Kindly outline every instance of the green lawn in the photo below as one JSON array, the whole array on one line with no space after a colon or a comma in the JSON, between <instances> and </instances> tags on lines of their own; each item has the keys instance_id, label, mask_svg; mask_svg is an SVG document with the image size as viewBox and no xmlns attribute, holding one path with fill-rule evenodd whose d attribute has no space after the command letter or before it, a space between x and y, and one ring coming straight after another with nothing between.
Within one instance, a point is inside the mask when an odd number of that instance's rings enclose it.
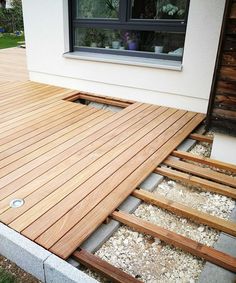
<instances>
[{"instance_id":1,"label":"green lawn","mask_svg":"<svg viewBox=\"0 0 236 283\"><path fill-rule=\"evenodd\" d=\"M0 269L0 283L16 283L17 281L16 277L12 275L13 274L7 272L1 268Z\"/></svg>"},{"instance_id":2,"label":"green lawn","mask_svg":"<svg viewBox=\"0 0 236 283\"><path fill-rule=\"evenodd\" d=\"M24 41L24 37L23 35L21 36L17 36L8 34L4 34L1 36L0 34L0 49L6 48L15 47L18 45L17 42Z\"/></svg>"}]
</instances>

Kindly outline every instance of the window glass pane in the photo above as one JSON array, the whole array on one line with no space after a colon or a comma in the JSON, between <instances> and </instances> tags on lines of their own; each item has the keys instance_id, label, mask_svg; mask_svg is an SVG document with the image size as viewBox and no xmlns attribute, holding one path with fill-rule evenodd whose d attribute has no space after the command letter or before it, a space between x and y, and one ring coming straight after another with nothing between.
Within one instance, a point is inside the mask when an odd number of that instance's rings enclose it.
<instances>
[{"instance_id":1,"label":"window glass pane","mask_svg":"<svg viewBox=\"0 0 236 283\"><path fill-rule=\"evenodd\" d=\"M134 51L139 52L144 54L147 53L169 55L173 55L177 56L182 57L185 37L184 33L178 33L147 31L116 30L106 29L82 28L75 28L75 47L90 47L99 49L104 48L115 51L119 50L125 52L130 51L128 52Z\"/></svg>"},{"instance_id":2,"label":"window glass pane","mask_svg":"<svg viewBox=\"0 0 236 283\"><path fill-rule=\"evenodd\" d=\"M185 17L187 5L187 0L132 0L132 9L131 14L132 12L131 18L136 19L184 19Z\"/></svg>"},{"instance_id":3,"label":"window glass pane","mask_svg":"<svg viewBox=\"0 0 236 283\"><path fill-rule=\"evenodd\" d=\"M76 18L85 19L103 18L116 19L119 17L119 0L76 0Z\"/></svg>"}]
</instances>

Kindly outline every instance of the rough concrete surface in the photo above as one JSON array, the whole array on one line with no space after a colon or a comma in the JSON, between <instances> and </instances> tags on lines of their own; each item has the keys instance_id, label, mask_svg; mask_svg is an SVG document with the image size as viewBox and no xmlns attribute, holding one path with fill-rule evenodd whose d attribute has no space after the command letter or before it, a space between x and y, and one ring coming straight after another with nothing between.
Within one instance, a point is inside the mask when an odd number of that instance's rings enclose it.
<instances>
[{"instance_id":1,"label":"rough concrete surface","mask_svg":"<svg viewBox=\"0 0 236 283\"><path fill-rule=\"evenodd\" d=\"M199 283L235 283L236 281L236 274L226 270L211 263L207 262L201 274L199 279ZM233 256L236 257L236 238L232 236L228 235L224 233L221 233L219 238L218 240L214 246L214 248L220 251L224 252ZM231 215L230 220L236 223L236 207L235 207Z\"/></svg>"}]
</instances>

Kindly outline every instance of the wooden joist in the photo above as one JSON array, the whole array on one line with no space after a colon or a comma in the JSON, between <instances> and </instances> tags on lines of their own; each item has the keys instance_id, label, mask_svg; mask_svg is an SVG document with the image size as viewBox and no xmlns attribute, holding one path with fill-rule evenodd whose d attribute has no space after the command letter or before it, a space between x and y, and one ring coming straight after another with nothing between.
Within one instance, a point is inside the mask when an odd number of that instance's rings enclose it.
<instances>
[{"instance_id":1,"label":"wooden joist","mask_svg":"<svg viewBox=\"0 0 236 283\"><path fill-rule=\"evenodd\" d=\"M205 157L197 156L192 154L188 152L181 151L177 150L179 151L173 151L171 155L179 158L196 162L202 164L221 169L235 173L236 173L236 166L233 164L231 164L223 162Z\"/></svg>"},{"instance_id":2,"label":"wooden joist","mask_svg":"<svg viewBox=\"0 0 236 283\"><path fill-rule=\"evenodd\" d=\"M80 92L79 93L69 97L64 100L71 101L73 101L71 102L81 99L99 103L104 104L125 108L129 106L135 102L131 101L108 97L104 96L99 96L88 93Z\"/></svg>"},{"instance_id":3,"label":"wooden joist","mask_svg":"<svg viewBox=\"0 0 236 283\"><path fill-rule=\"evenodd\" d=\"M196 256L204 259L210 262L233 272L236 272L236 258L207 246L190 239L178 234L143 220L133 215L124 212L118 211L114 211L111 215L113 219L118 221L140 232L156 237L170 245L172 245L183 250L183 251L188 252Z\"/></svg>"},{"instance_id":4,"label":"wooden joist","mask_svg":"<svg viewBox=\"0 0 236 283\"><path fill-rule=\"evenodd\" d=\"M107 262L92 254L83 249L82 249L78 251L75 251L72 255L73 258L78 261L85 266L101 274L113 282L126 283L138 283L142 282L119 269L115 267Z\"/></svg>"},{"instance_id":5,"label":"wooden joist","mask_svg":"<svg viewBox=\"0 0 236 283\"><path fill-rule=\"evenodd\" d=\"M236 178L217 172L214 171L208 168L203 168L199 166L185 162L172 158L168 158L162 163L164 164L171 167L182 171L185 172L193 174L196 176L202 177L222 184L236 188Z\"/></svg>"},{"instance_id":6,"label":"wooden joist","mask_svg":"<svg viewBox=\"0 0 236 283\"><path fill-rule=\"evenodd\" d=\"M236 190L232 188L231 187L216 183L212 181L203 179L189 174L177 171L169 168L159 167L154 170L155 174L156 173L174 180L180 181L192 186L195 186L203 190L209 191L223 195L229 197L236 199Z\"/></svg>"},{"instance_id":7,"label":"wooden joist","mask_svg":"<svg viewBox=\"0 0 236 283\"><path fill-rule=\"evenodd\" d=\"M202 142L213 143L213 137L203 135L195 133L192 134L191 135L190 133L189 138Z\"/></svg>"},{"instance_id":8,"label":"wooden joist","mask_svg":"<svg viewBox=\"0 0 236 283\"><path fill-rule=\"evenodd\" d=\"M222 231L236 237L236 224L230 221L227 221L200 211L179 203L166 198L159 194L154 194L141 189L133 191L133 196L134 196L148 203L153 204L163 209L165 209L171 212L183 217L188 218L197 223L203 224L215 229Z\"/></svg>"}]
</instances>

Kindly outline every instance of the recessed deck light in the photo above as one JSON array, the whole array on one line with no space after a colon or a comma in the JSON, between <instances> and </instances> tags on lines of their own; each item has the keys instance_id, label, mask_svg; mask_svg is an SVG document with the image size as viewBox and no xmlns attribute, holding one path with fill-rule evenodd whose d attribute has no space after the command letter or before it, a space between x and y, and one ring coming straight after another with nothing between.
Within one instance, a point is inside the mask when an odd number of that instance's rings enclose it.
<instances>
[{"instance_id":1,"label":"recessed deck light","mask_svg":"<svg viewBox=\"0 0 236 283\"><path fill-rule=\"evenodd\" d=\"M22 206L24 204L24 200L20 199L15 199L10 202L10 207L14 208L18 208Z\"/></svg>"}]
</instances>

